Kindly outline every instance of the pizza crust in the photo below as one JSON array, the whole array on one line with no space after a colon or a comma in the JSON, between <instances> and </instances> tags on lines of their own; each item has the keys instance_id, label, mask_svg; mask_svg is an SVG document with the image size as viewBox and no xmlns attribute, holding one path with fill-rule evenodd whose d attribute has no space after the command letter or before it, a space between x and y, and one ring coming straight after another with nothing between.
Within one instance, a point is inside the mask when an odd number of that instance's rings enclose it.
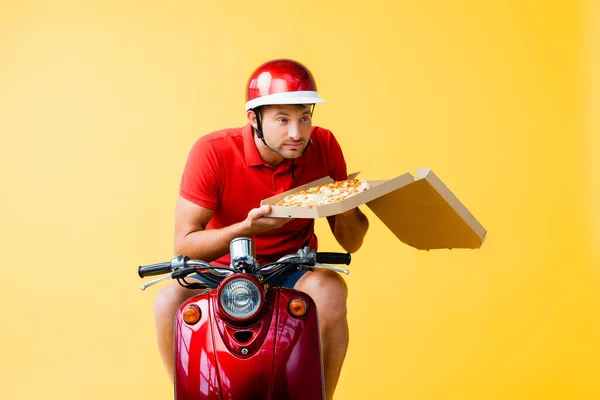
<instances>
[{"instance_id":1,"label":"pizza crust","mask_svg":"<svg viewBox=\"0 0 600 400\"><path fill-rule=\"evenodd\" d=\"M291 194L285 197L276 204L276 206L291 207L311 207L324 205L339 202L369 189L370 187L366 181L357 179L349 179L351 180L337 181L320 185Z\"/></svg>"}]
</instances>

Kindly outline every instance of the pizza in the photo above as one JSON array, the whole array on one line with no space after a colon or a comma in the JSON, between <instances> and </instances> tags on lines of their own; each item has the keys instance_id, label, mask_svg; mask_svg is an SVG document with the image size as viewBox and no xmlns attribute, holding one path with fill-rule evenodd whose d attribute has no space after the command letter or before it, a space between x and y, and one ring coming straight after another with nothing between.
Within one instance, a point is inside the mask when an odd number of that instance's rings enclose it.
<instances>
[{"instance_id":1,"label":"pizza","mask_svg":"<svg viewBox=\"0 0 600 400\"><path fill-rule=\"evenodd\" d=\"M304 190L299 191L288 195L278 202L275 206L294 207L308 207L319 206L339 202L357 194L365 191L369 189L369 184L365 181L357 179L349 179L351 180L336 181L329 183L320 185Z\"/></svg>"}]
</instances>

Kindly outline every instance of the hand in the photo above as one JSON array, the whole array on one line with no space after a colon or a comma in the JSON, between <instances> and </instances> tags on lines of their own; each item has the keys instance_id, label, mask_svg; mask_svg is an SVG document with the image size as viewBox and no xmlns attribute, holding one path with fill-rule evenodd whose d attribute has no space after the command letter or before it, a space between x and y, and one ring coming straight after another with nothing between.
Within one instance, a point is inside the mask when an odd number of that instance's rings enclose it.
<instances>
[{"instance_id":1,"label":"hand","mask_svg":"<svg viewBox=\"0 0 600 400\"><path fill-rule=\"evenodd\" d=\"M291 218L278 218L266 217L266 215L270 213L271 209L270 205L264 205L260 207L250 210L246 219L243 223L246 231L248 232L249 236L253 236L271 230L279 228L292 220Z\"/></svg>"}]
</instances>

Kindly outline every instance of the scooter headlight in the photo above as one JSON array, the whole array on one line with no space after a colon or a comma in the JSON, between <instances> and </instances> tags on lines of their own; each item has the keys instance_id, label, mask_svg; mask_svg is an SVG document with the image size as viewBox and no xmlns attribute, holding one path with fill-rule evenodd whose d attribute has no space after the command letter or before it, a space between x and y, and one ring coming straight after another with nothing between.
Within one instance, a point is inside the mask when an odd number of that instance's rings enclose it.
<instances>
[{"instance_id":1,"label":"scooter headlight","mask_svg":"<svg viewBox=\"0 0 600 400\"><path fill-rule=\"evenodd\" d=\"M258 286L248 279L242 278L236 278L224 284L220 290L219 302L223 311L230 316L236 319L243 320L253 317L259 310L262 304L262 299L261 292Z\"/></svg>"}]
</instances>

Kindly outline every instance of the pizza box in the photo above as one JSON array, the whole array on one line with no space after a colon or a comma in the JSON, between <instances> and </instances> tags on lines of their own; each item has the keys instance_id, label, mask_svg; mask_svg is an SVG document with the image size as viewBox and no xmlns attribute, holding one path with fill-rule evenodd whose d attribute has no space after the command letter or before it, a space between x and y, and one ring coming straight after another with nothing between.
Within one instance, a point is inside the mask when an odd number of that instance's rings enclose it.
<instances>
[{"instance_id":1,"label":"pizza box","mask_svg":"<svg viewBox=\"0 0 600 400\"><path fill-rule=\"evenodd\" d=\"M321 206L305 207L282 207L274 205L289 194L333 181L329 176L261 201L261 205L268 204L272 206L269 217L286 218L308 218L313 219L336 215L366 204L397 238L402 242L418 249L480 248L485 240L486 230L440 179L430 169L417 169L416 176L406 173L389 180L367 180L370 186L368 190L336 203ZM348 179L354 179L359 173L349 175Z\"/></svg>"}]
</instances>

